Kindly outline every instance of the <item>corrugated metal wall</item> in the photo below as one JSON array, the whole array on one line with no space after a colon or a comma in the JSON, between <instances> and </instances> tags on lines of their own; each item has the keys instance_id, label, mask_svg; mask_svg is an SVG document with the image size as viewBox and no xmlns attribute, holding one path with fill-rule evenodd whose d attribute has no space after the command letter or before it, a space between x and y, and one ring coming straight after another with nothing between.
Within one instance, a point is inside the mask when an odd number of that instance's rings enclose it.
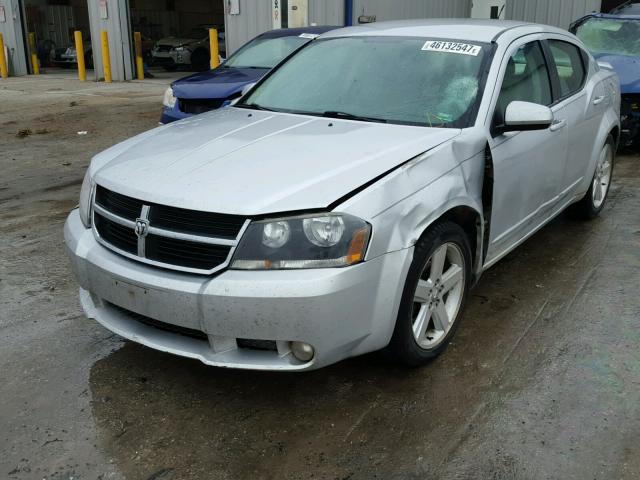
<instances>
[{"instance_id":1,"label":"corrugated metal wall","mask_svg":"<svg viewBox=\"0 0 640 480\"><path fill-rule=\"evenodd\" d=\"M8 51L9 59L9 75L27 75L27 67L20 19L22 14L20 11L18 2L15 0L1 2L5 9L6 22L0 22L0 32L3 36L3 40Z\"/></svg>"},{"instance_id":2,"label":"corrugated metal wall","mask_svg":"<svg viewBox=\"0 0 640 480\"><path fill-rule=\"evenodd\" d=\"M102 66L101 50L101 30L107 30L109 38L110 61L113 81L129 80L133 78L132 58L129 19L129 9L127 0L110 0L107 4L107 19L101 19L100 14L99 0L88 0L92 48L94 53L94 70L96 79L104 78Z\"/></svg>"},{"instance_id":3,"label":"corrugated metal wall","mask_svg":"<svg viewBox=\"0 0 640 480\"><path fill-rule=\"evenodd\" d=\"M428 18L467 18L470 16L472 0L396 0L392 1L386 0L354 0L354 25L357 25L357 18L362 15L375 15L378 21Z\"/></svg>"},{"instance_id":4,"label":"corrugated metal wall","mask_svg":"<svg viewBox=\"0 0 640 480\"><path fill-rule=\"evenodd\" d=\"M226 15L225 31L227 46L227 55L232 53L249 40L259 34L272 29L272 0L244 0L241 4L240 15ZM319 25L344 25L344 0L309 0L309 23L315 23Z\"/></svg>"},{"instance_id":5,"label":"corrugated metal wall","mask_svg":"<svg viewBox=\"0 0 640 480\"><path fill-rule=\"evenodd\" d=\"M506 19L520 20L551 25L566 29L573 21L587 13L594 11L600 11L601 7L601 0L507 0L506 15Z\"/></svg>"}]
</instances>

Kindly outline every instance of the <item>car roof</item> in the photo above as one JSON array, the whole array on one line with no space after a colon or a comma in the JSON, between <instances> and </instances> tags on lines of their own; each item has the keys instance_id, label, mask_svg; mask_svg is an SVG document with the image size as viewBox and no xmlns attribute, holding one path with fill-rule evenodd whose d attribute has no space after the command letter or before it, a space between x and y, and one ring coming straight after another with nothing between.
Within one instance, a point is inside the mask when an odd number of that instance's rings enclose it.
<instances>
[{"instance_id":1,"label":"car roof","mask_svg":"<svg viewBox=\"0 0 640 480\"><path fill-rule=\"evenodd\" d=\"M626 11L622 11L619 13L596 13L588 14L580 19L575 23L591 18L619 19L640 20L640 4L637 9Z\"/></svg>"},{"instance_id":2,"label":"car roof","mask_svg":"<svg viewBox=\"0 0 640 480\"><path fill-rule=\"evenodd\" d=\"M342 28L341 26L310 26L306 27L290 28L277 29L269 31L258 36L264 38L274 38L290 36L298 36L305 33L314 34L320 35L329 31Z\"/></svg>"},{"instance_id":3,"label":"car roof","mask_svg":"<svg viewBox=\"0 0 640 480\"><path fill-rule=\"evenodd\" d=\"M377 22L335 30L323 35L323 38L351 36L392 36L425 37L449 39L456 39L483 42L489 42L496 40L506 32L510 33L509 37L538 33L556 33L567 35L567 31L552 26L516 21L472 19L420 19L399 21Z\"/></svg>"},{"instance_id":4,"label":"car roof","mask_svg":"<svg viewBox=\"0 0 640 480\"><path fill-rule=\"evenodd\" d=\"M628 2L615 8L611 10L610 14L615 15L629 15L640 16L640 3L634 2Z\"/></svg>"}]
</instances>

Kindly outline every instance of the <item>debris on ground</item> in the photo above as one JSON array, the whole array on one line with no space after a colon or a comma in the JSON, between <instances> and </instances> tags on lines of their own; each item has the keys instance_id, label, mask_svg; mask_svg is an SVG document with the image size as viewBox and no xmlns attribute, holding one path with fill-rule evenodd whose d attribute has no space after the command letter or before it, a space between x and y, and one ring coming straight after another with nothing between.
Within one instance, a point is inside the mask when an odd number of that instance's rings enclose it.
<instances>
[{"instance_id":1,"label":"debris on ground","mask_svg":"<svg viewBox=\"0 0 640 480\"><path fill-rule=\"evenodd\" d=\"M17 132L16 137L20 138L24 138L30 135L32 135L32 131L29 129L22 129Z\"/></svg>"}]
</instances>

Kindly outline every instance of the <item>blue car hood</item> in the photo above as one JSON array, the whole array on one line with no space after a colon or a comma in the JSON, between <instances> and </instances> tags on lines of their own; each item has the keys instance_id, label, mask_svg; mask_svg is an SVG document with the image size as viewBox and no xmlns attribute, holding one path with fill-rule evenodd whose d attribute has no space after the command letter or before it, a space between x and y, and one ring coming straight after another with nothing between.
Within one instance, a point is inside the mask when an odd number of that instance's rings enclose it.
<instances>
[{"instance_id":1,"label":"blue car hood","mask_svg":"<svg viewBox=\"0 0 640 480\"><path fill-rule=\"evenodd\" d=\"M612 65L612 66L620 78L621 90L621 94L632 93L640 93L640 57L601 53L594 53L594 56L598 61L607 62Z\"/></svg>"},{"instance_id":2,"label":"blue car hood","mask_svg":"<svg viewBox=\"0 0 640 480\"><path fill-rule=\"evenodd\" d=\"M174 96L178 98L191 99L212 98L226 98L233 94L241 91L247 85L256 82L270 70L268 69L259 69L251 68L247 69L235 68L221 68L199 73L177 80L172 85Z\"/></svg>"}]
</instances>

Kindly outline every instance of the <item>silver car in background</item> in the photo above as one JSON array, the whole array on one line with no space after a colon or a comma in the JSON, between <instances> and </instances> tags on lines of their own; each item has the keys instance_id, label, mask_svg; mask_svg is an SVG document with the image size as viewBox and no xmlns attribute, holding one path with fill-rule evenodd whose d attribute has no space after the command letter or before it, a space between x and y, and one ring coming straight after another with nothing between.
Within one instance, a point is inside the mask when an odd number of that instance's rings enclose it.
<instances>
[{"instance_id":1,"label":"silver car in background","mask_svg":"<svg viewBox=\"0 0 640 480\"><path fill-rule=\"evenodd\" d=\"M461 20L427 20L375 24L332 31L319 37L265 77L235 105L148 131L94 156L82 187L80 205L66 220L65 238L86 314L119 335L153 348L196 359L210 365L263 370L300 371L321 367L345 358L384 348L406 365L420 365L442 352L457 329L469 290L480 275L567 207L576 215L592 219L603 209L609 188L619 133L619 85L615 73L601 68L573 35L551 27L525 23Z\"/></svg>"}]
</instances>

